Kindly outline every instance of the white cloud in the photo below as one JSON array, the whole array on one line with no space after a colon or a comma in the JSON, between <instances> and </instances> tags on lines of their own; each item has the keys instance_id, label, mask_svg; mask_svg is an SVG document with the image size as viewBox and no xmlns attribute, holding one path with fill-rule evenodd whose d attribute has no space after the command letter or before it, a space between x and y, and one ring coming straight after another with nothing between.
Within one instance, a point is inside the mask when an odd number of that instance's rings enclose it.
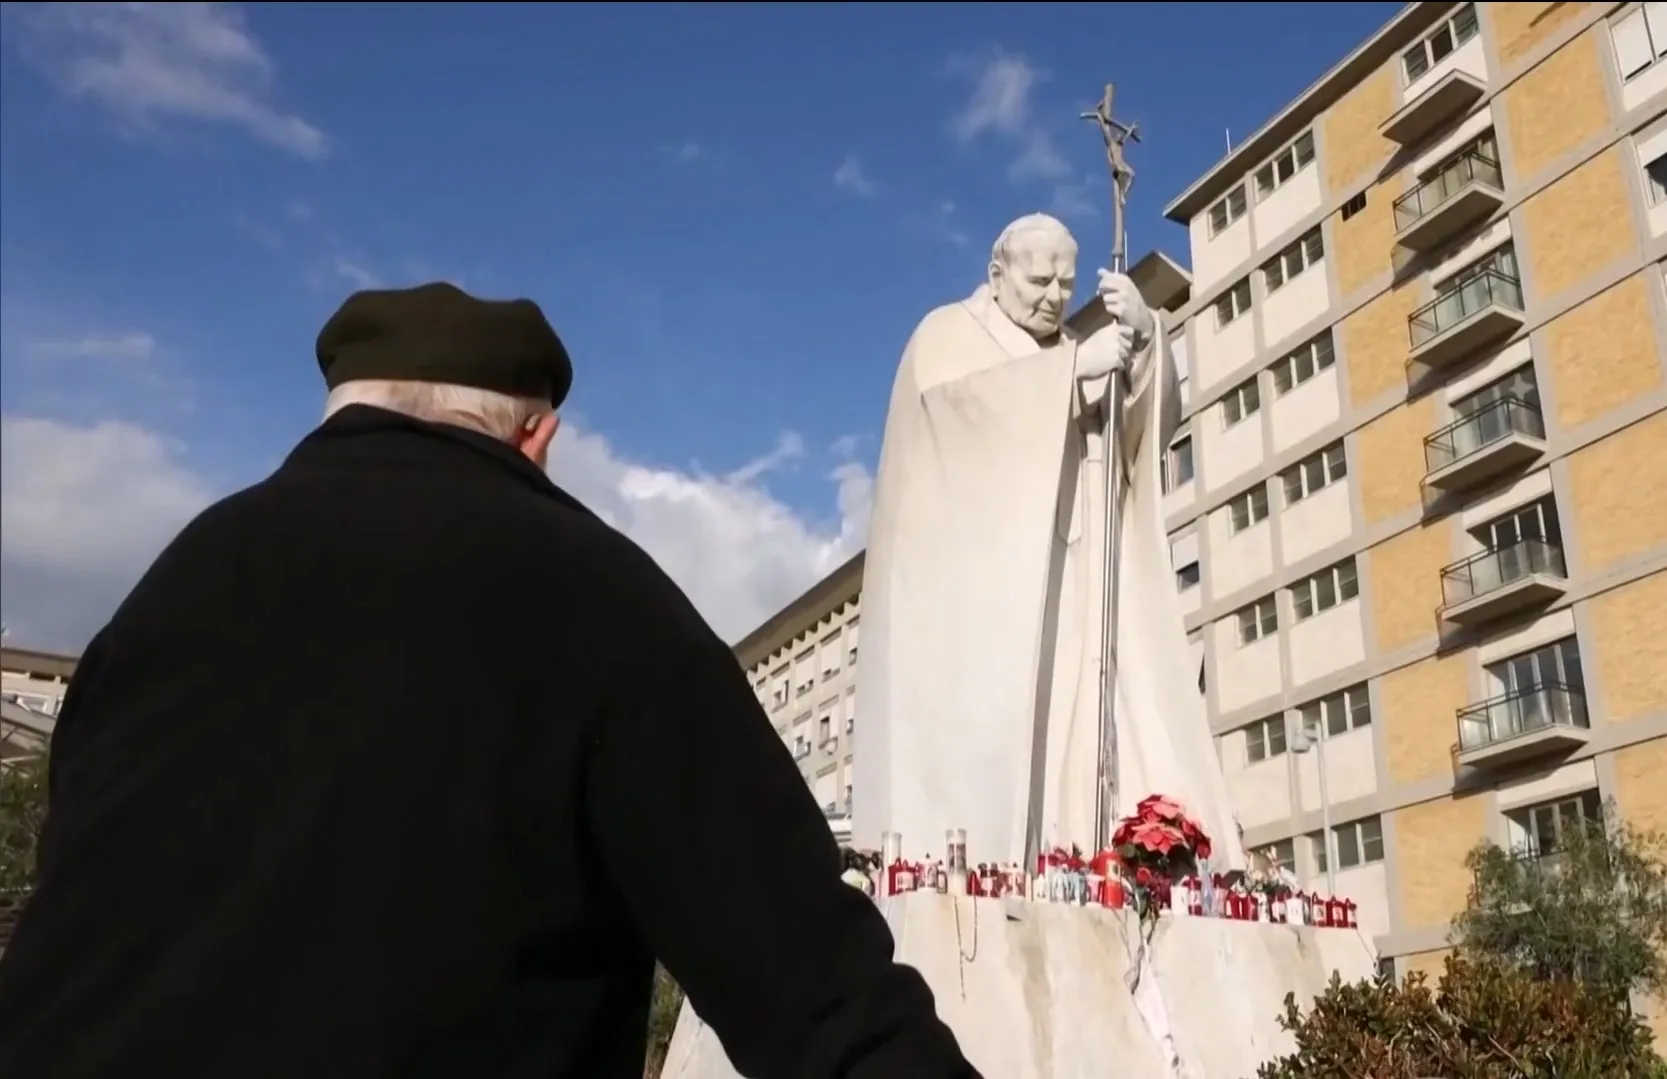
<instances>
[{"instance_id":1,"label":"white cloud","mask_svg":"<svg viewBox=\"0 0 1667 1079\"><path fill-rule=\"evenodd\" d=\"M79 425L47 419L0 416L0 595L11 644L76 651L94 633L160 550L191 517L220 493L185 462L180 446L151 431L121 422ZM833 504L824 521L808 517L771 494L763 483L775 470L804 461L803 441L786 434L768 454L723 476L645 465L617 452L607 439L564 426L553 454L553 473L568 490L649 552L685 590L720 634L737 640L860 548L866 536L872 481L864 466L847 460L827 473Z\"/></svg>"},{"instance_id":2,"label":"white cloud","mask_svg":"<svg viewBox=\"0 0 1667 1079\"><path fill-rule=\"evenodd\" d=\"M1009 55L997 49L978 65L964 58L951 60L951 69L974 72L975 77L972 98L955 118L953 129L958 139L966 143L990 132L1015 137L1025 135L1032 125L1032 90L1046 76L1022 55Z\"/></svg>"},{"instance_id":3,"label":"white cloud","mask_svg":"<svg viewBox=\"0 0 1667 1079\"><path fill-rule=\"evenodd\" d=\"M109 334L95 334L74 338L51 338L32 341L25 346L27 354L36 360L77 361L84 360L139 363L150 359L156 354L156 342L150 334L138 330Z\"/></svg>"},{"instance_id":4,"label":"white cloud","mask_svg":"<svg viewBox=\"0 0 1667 1079\"><path fill-rule=\"evenodd\" d=\"M328 155L328 138L317 126L275 104L272 95L275 68L271 57L249 31L240 10L231 4L188 3L56 3L24 5L18 15L24 51L65 94L97 104L134 130L157 130L170 121L231 125L272 146L314 160Z\"/></svg>"},{"instance_id":5,"label":"white cloud","mask_svg":"<svg viewBox=\"0 0 1667 1079\"><path fill-rule=\"evenodd\" d=\"M859 159L853 155L848 155L841 163L835 171L832 178L836 187L861 196L869 196L875 194L876 186L868 177Z\"/></svg>"},{"instance_id":6,"label":"white cloud","mask_svg":"<svg viewBox=\"0 0 1667 1079\"><path fill-rule=\"evenodd\" d=\"M1054 135L1055 127L1039 117L1034 91L1049 77L1022 55L1009 54L997 49L977 61L962 56L951 59L950 71L972 76L973 90L968 102L951 122L956 139L967 144L992 136L1012 147L1014 155L1008 167L1009 178L1016 183L1042 182L1054 186L1049 211L1063 217L1094 217L1095 206L1085 195L1081 181L1074 178L1075 168Z\"/></svg>"},{"instance_id":7,"label":"white cloud","mask_svg":"<svg viewBox=\"0 0 1667 1079\"><path fill-rule=\"evenodd\" d=\"M78 650L111 612L159 551L211 497L210 487L181 462L178 447L142 427L109 422L80 427L52 420L6 416L0 419L0 591L10 644Z\"/></svg>"}]
</instances>

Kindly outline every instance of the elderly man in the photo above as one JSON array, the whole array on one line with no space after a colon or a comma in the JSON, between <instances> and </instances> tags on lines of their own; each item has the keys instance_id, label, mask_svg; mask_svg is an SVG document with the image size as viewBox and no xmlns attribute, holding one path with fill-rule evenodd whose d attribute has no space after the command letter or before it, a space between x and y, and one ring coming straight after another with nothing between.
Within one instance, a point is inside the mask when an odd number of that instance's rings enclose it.
<instances>
[{"instance_id":1,"label":"elderly man","mask_svg":"<svg viewBox=\"0 0 1667 1079\"><path fill-rule=\"evenodd\" d=\"M352 296L321 332L316 353L330 391L326 419L270 478L205 510L163 553L87 650L58 724L38 888L0 965L0 1075L22 1079L401 1079L405 1077L639 1079L654 963L660 957L749 1076L902 1079L973 1076L916 972L893 963L891 934L870 901L841 881L840 852L729 650L647 556L549 481L544 466L572 370L558 337L531 301L486 302L442 284ZM767 850L776 858L765 897L752 892L734 853Z\"/></svg>"}]
</instances>

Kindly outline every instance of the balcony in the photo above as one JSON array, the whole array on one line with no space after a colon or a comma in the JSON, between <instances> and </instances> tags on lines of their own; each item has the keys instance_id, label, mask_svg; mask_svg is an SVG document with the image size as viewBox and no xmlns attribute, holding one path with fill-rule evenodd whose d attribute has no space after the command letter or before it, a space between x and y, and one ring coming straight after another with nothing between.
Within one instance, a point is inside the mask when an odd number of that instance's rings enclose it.
<instances>
[{"instance_id":1,"label":"balcony","mask_svg":"<svg viewBox=\"0 0 1667 1079\"><path fill-rule=\"evenodd\" d=\"M1485 551L1442 569L1441 576L1443 603L1440 613L1445 622L1468 627L1480 626L1504 616L1553 601L1567 591L1567 578L1564 554L1559 546L1541 539L1522 539L1503 547Z\"/></svg>"},{"instance_id":2,"label":"balcony","mask_svg":"<svg viewBox=\"0 0 1667 1079\"><path fill-rule=\"evenodd\" d=\"M1586 701L1581 687L1546 682L1461 709L1457 715L1459 741L1457 759L1460 765L1475 767L1499 767L1550 754L1569 752L1585 745L1590 735Z\"/></svg>"},{"instance_id":3,"label":"balcony","mask_svg":"<svg viewBox=\"0 0 1667 1079\"><path fill-rule=\"evenodd\" d=\"M1453 71L1407 102L1380 125L1380 134L1399 145L1410 146L1421 142L1440 127L1465 114L1485 93L1485 85L1472 76L1460 71Z\"/></svg>"},{"instance_id":4,"label":"balcony","mask_svg":"<svg viewBox=\"0 0 1667 1079\"><path fill-rule=\"evenodd\" d=\"M1504 198L1502 174L1498 163L1472 148L1393 202L1397 243L1411 250L1427 252L1445 245L1466 229L1488 218L1502 205Z\"/></svg>"},{"instance_id":5,"label":"balcony","mask_svg":"<svg viewBox=\"0 0 1667 1079\"><path fill-rule=\"evenodd\" d=\"M1536 406L1513 396L1496 400L1442 428L1424 440L1426 467L1425 485L1447 493L1471 489L1480 483L1538 458L1545 451L1545 428L1542 414Z\"/></svg>"},{"instance_id":6,"label":"balcony","mask_svg":"<svg viewBox=\"0 0 1667 1079\"><path fill-rule=\"evenodd\" d=\"M1445 367L1469 356L1482 347L1515 332L1524 322L1523 299L1520 281L1497 270L1489 269L1469 279L1409 316L1410 353L1408 363L1433 368Z\"/></svg>"}]
</instances>

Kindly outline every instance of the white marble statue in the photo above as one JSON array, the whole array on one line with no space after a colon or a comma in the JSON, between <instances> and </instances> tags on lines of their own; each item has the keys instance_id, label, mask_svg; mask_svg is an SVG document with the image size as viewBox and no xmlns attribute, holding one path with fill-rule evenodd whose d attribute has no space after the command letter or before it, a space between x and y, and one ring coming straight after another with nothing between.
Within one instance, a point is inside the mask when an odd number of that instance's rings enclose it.
<instances>
[{"instance_id":1,"label":"white marble statue","mask_svg":"<svg viewBox=\"0 0 1667 1079\"><path fill-rule=\"evenodd\" d=\"M1107 535L1104 415L1112 376L1128 380L1114 439L1127 469L1119 565L1116 815L1127 813L1146 794L1160 792L1182 800L1214 840L1216 866L1243 868L1238 833L1186 639L1161 511L1160 462L1180 417L1177 377L1161 327L1129 277L1101 271L1097 291L1113 321L1083 339L1063 322L1075 285L1076 244L1062 222L1036 213L1009 224L993 247L986 283L965 300L929 312L912 334L898 369L885 426L863 589L864 652L856 711L861 725L853 785L855 842L876 849L883 831L900 832L906 850L938 850L948 828L966 828L970 862L1018 860L1051 845L1094 844L1104 551Z\"/></svg>"}]
</instances>

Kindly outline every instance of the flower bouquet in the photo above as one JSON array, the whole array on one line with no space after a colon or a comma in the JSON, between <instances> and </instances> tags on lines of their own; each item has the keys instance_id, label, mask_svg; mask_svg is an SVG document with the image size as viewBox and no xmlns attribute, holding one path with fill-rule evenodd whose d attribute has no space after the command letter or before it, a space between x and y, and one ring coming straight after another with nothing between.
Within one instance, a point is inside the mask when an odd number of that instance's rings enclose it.
<instances>
[{"instance_id":1,"label":"flower bouquet","mask_svg":"<svg viewBox=\"0 0 1667 1079\"><path fill-rule=\"evenodd\" d=\"M1157 911L1169 895L1172 885L1198 873L1201 863L1209 858L1212 852L1211 842L1196 820L1189 816L1180 804L1167 796L1154 794L1143 799L1132 814L1121 820L1113 836L1113 844L1126 873L1132 875L1133 894L1143 919L1155 918Z\"/></svg>"}]
</instances>

